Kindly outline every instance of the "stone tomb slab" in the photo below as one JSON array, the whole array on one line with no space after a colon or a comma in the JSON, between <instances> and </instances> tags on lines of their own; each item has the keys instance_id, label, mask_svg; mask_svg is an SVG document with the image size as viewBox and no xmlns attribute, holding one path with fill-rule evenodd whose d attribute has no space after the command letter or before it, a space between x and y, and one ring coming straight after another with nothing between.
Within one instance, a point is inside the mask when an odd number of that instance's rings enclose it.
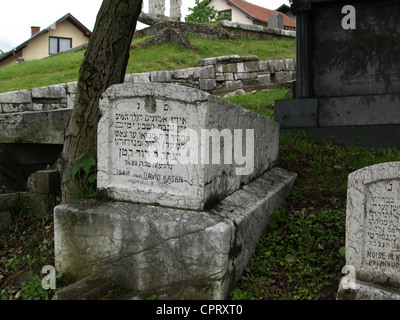
<instances>
[{"instance_id":1,"label":"stone tomb slab","mask_svg":"<svg viewBox=\"0 0 400 320\"><path fill-rule=\"evenodd\" d=\"M279 144L279 124L200 90L172 84L155 83L151 84L123 84L112 86L104 93L100 102L102 117L99 123L98 136L98 189L105 192L111 199L198 210L203 210L232 193L273 167L277 159Z\"/></svg>"},{"instance_id":2,"label":"stone tomb slab","mask_svg":"<svg viewBox=\"0 0 400 320\"><path fill-rule=\"evenodd\" d=\"M227 299L230 292L254 253L258 239L265 232L270 214L281 206L290 192L297 175L279 168L273 168L223 200L209 211L198 211L116 201L79 200L57 206L54 211L55 223L55 262L57 272L62 272L66 280L73 282L89 277L102 277L116 281L120 287L143 293L147 297L157 294L158 299Z\"/></svg>"},{"instance_id":3,"label":"stone tomb slab","mask_svg":"<svg viewBox=\"0 0 400 320\"><path fill-rule=\"evenodd\" d=\"M400 162L390 162L363 168L349 175L346 229L346 265L354 267L357 280L400 288Z\"/></svg>"}]
</instances>

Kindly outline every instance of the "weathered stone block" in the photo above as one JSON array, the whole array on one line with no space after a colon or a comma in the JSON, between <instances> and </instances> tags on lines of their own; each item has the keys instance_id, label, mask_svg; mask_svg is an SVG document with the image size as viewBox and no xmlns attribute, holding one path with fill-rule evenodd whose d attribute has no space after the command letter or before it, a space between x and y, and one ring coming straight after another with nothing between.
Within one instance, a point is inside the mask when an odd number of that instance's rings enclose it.
<instances>
[{"instance_id":1,"label":"weathered stone block","mask_svg":"<svg viewBox=\"0 0 400 320\"><path fill-rule=\"evenodd\" d=\"M288 71L295 71L295 64L294 59L288 59L284 60L285 62L285 69Z\"/></svg>"},{"instance_id":2,"label":"weathered stone block","mask_svg":"<svg viewBox=\"0 0 400 320\"><path fill-rule=\"evenodd\" d=\"M17 91L5 93L1 93L0 96L0 104L12 104L31 103L32 101L32 94L30 90L20 90L22 91Z\"/></svg>"},{"instance_id":3,"label":"weathered stone block","mask_svg":"<svg viewBox=\"0 0 400 320\"><path fill-rule=\"evenodd\" d=\"M201 65L199 66L204 66L215 65L217 62L217 58L215 57L211 57L213 58L209 58L201 59L199 63Z\"/></svg>"},{"instance_id":4,"label":"weathered stone block","mask_svg":"<svg viewBox=\"0 0 400 320\"><path fill-rule=\"evenodd\" d=\"M200 90L209 91L210 91L216 88L216 80L214 79L200 79L199 82L199 86Z\"/></svg>"},{"instance_id":5,"label":"weathered stone block","mask_svg":"<svg viewBox=\"0 0 400 320\"><path fill-rule=\"evenodd\" d=\"M225 78L226 74L225 76L224 73L216 73L216 81L222 81L226 80ZM232 75L232 79L230 80L233 80L233 74L230 75Z\"/></svg>"},{"instance_id":6,"label":"weathered stone block","mask_svg":"<svg viewBox=\"0 0 400 320\"><path fill-rule=\"evenodd\" d=\"M244 62L243 64L244 72L258 72L259 70L259 66L258 61L252 61L248 62Z\"/></svg>"},{"instance_id":7,"label":"weathered stone block","mask_svg":"<svg viewBox=\"0 0 400 320\"><path fill-rule=\"evenodd\" d=\"M194 75L196 68L189 68L185 69L177 70L171 72L171 75L173 79L189 79L190 77L194 77Z\"/></svg>"},{"instance_id":8,"label":"weathered stone block","mask_svg":"<svg viewBox=\"0 0 400 320\"><path fill-rule=\"evenodd\" d=\"M374 125L400 124L400 94L384 94L382 95L354 96L342 97L337 97L323 98L319 99L320 103L319 116L319 122L321 127L332 126L351 126Z\"/></svg>"},{"instance_id":9,"label":"weathered stone block","mask_svg":"<svg viewBox=\"0 0 400 320\"><path fill-rule=\"evenodd\" d=\"M156 203L160 205L201 210L236 190L273 166L277 158L279 143L279 124L234 105L205 92L173 84L152 84L130 86L125 84L112 86L106 92L100 102L102 117L99 123L98 148L98 188L116 200L131 201L146 203ZM249 162L242 160L242 164L238 168L237 158L233 159L234 148L244 149L246 145ZM224 137L224 144L213 141L212 131L218 138ZM154 145L155 141L160 141L158 146ZM155 135L160 138L149 139ZM162 133L169 135L163 138Z\"/></svg>"},{"instance_id":10,"label":"weathered stone block","mask_svg":"<svg viewBox=\"0 0 400 320\"><path fill-rule=\"evenodd\" d=\"M285 71L281 72L275 72L274 77L276 82L281 83L292 81L295 79L295 76L294 72L288 71Z\"/></svg>"},{"instance_id":11,"label":"weathered stone block","mask_svg":"<svg viewBox=\"0 0 400 320\"><path fill-rule=\"evenodd\" d=\"M258 67L260 71L270 71L268 61L259 61L258 63Z\"/></svg>"},{"instance_id":12,"label":"weathered stone block","mask_svg":"<svg viewBox=\"0 0 400 320\"><path fill-rule=\"evenodd\" d=\"M72 111L71 109L62 109L60 110L42 112L26 112L0 115L0 143L25 143L48 144L64 144L64 134L65 128Z\"/></svg>"},{"instance_id":13,"label":"weathered stone block","mask_svg":"<svg viewBox=\"0 0 400 320\"><path fill-rule=\"evenodd\" d=\"M273 63L274 68L274 72L276 72L285 71L286 69L285 60L274 60L270 61Z\"/></svg>"},{"instance_id":14,"label":"weathered stone block","mask_svg":"<svg viewBox=\"0 0 400 320\"><path fill-rule=\"evenodd\" d=\"M2 107L2 112L5 113L12 113L19 112L19 104L3 104Z\"/></svg>"},{"instance_id":15,"label":"weathered stone block","mask_svg":"<svg viewBox=\"0 0 400 320\"><path fill-rule=\"evenodd\" d=\"M271 78L270 74L262 74L258 75L258 83L262 85L270 84L271 82Z\"/></svg>"},{"instance_id":16,"label":"weathered stone block","mask_svg":"<svg viewBox=\"0 0 400 320\"><path fill-rule=\"evenodd\" d=\"M232 73L225 73L224 76L224 80L227 81L233 81L234 79L234 74Z\"/></svg>"},{"instance_id":17,"label":"weathered stone block","mask_svg":"<svg viewBox=\"0 0 400 320\"><path fill-rule=\"evenodd\" d=\"M215 69L213 65L194 69L194 78L197 79L215 79Z\"/></svg>"},{"instance_id":18,"label":"weathered stone block","mask_svg":"<svg viewBox=\"0 0 400 320\"><path fill-rule=\"evenodd\" d=\"M62 272L66 279L77 281L89 276L99 276L116 279L126 288L157 295L160 299L226 299L254 252L258 239L265 231L270 214L281 206L283 200L287 197L297 175L278 168L274 168L226 198L217 206L209 211L195 211L123 202L105 202L94 200L82 200L58 206L54 209L55 223L55 260L57 272Z\"/></svg>"},{"instance_id":19,"label":"weathered stone block","mask_svg":"<svg viewBox=\"0 0 400 320\"><path fill-rule=\"evenodd\" d=\"M37 192L41 194L56 194L59 189L60 181L58 172L55 170L39 170L41 171L37 171Z\"/></svg>"},{"instance_id":20,"label":"weathered stone block","mask_svg":"<svg viewBox=\"0 0 400 320\"><path fill-rule=\"evenodd\" d=\"M73 82L66 83L66 91L67 95L72 94L76 94L77 88L77 81Z\"/></svg>"},{"instance_id":21,"label":"weathered stone block","mask_svg":"<svg viewBox=\"0 0 400 320\"><path fill-rule=\"evenodd\" d=\"M151 72L150 75L151 82L171 82L171 72L169 71L154 71L156 72Z\"/></svg>"},{"instance_id":22,"label":"weathered stone block","mask_svg":"<svg viewBox=\"0 0 400 320\"><path fill-rule=\"evenodd\" d=\"M224 71L223 64L216 64L215 67L215 69L217 73L223 73Z\"/></svg>"},{"instance_id":23,"label":"weathered stone block","mask_svg":"<svg viewBox=\"0 0 400 320\"><path fill-rule=\"evenodd\" d=\"M149 83L150 81L150 73L140 73L136 74L127 74L125 77L125 82L134 83ZM153 79L158 79L157 81L163 82L164 79L166 82L169 82L168 77L169 79L168 75L153 75ZM159 79L162 78L164 77L165 78L161 80Z\"/></svg>"},{"instance_id":24,"label":"weathered stone block","mask_svg":"<svg viewBox=\"0 0 400 320\"><path fill-rule=\"evenodd\" d=\"M258 73L256 72L246 72L244 73L236 73L235 76L235 80L245 80L254 79L258 77Z\"/></svg>"},{"instance_id":25,"label":"weathered stone block","mask_svg":"<svg viewBox=\"0 0 400 320\"><path fill-rule=\"evenodd\" d=\"M223 72L226 73L234 73L238 72L237 68L237 64L235 63L229 63L231 64L227 64L223 65Z\"/></svg>"},{"instance_id":26,"label":"weathered stone block","mask_svg":"<svg viewBox=\"0 0 400 320\"><path fill-rule=\"evenodd\" d=\"M275 100L274 113L275 121L281 124L281 128L297 128L318 127L318 99L289 99L285 100Z\"/></svg>"},{"instance_id":27,"label":"weathered stone block","mask_svg":"<svg viewBox=\"0 0 400 320\"><path fill-rule=\"evenodd\" d=\"M12 222L11 212L7 211L5 212L0 212L0 232L1 232L8 229Z\"/></svg>"},{"instance_id":28,"label":"weathered stone block","mask_svg":"<svg viewBox=\"0 0 400 320\"><path fill-rule=\"evenodd\" d=\"M225 87L228 89L243 88L244 86L243 82L239 80L235 81L226 81L225 83Z\"/></svg>"},{"instance_id":29,"label":"weathered stone block","mask_svg":"<svg viewBox=\"0 0 400 320\"><path fill-rule=\"evenodd\" d=\"M65 98L66 98L67 92L67 85L65 84L56 84L58 85L53 85L49 86L36 88L32 89L32 98L56 99Z\"/></svg>"}]
</instances>

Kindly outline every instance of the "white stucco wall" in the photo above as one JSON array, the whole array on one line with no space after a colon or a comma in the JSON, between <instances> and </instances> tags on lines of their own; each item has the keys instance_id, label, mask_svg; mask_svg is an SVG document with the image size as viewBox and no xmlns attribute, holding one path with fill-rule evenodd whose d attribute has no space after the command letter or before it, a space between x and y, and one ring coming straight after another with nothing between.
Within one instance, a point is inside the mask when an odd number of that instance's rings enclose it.
<instances>
[{"instance_id":1,"label":"white stucco wall","mask_svg":"<svg viewBox=\"0 0 400 320\"><path fill-rule=\"evenodd\" d=\"M249 19L246 14L245 15L242 11L235 7L227 4L228 3L224 0L213 0L207 5L211 7L213 6L217 11L233 10L232 11L232 22L237 22L247 24L253 24L253 20Z\"/></svg>"}]
</instances>

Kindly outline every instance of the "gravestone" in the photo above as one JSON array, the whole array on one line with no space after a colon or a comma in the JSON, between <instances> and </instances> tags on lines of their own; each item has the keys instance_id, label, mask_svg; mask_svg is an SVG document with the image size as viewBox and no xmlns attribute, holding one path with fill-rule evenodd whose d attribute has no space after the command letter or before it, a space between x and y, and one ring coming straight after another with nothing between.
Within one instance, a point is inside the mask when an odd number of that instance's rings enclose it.
<instances>
[{"instance_id":1,"label":"gravestone","mask_svg":"<svg viewBox=\"0 0 400 320\"><path fill-rule=\"evenodd\" d=\"M149 0L149 14L154 15L161 16L165 16L165 4L166 0ZM170 13L169 17L179 20L180 20L181 16L181 12L182 0L170 0Z\"/></svg>"},{"instance_id":2,"label":"gravestone","mask_svg":"<svg viewBox=\"0 0 400 320\"><path fill-rule=\"evenodd\" d=\"M335 142L349 144L357 143L367 147L388 147L399 146L400 122L400 47L399 43L400 29L397 19L400 8L400 2L392 0L347 1L329 0L325 1L311 0L293 0L292 11L296 12L297 33L296 96L294 100L278 100L275 105L275 120L280 123L283 130L290 133L304 132L311 137L329 139Z\"/></svg>"},{"instance_id":3,"label":"gravestone","mask_svg":"<svg viewBox=\"0 0 400 320\"><path fill-rule=\"evenodd\" d=\"M57 272L62 272L66 279L76 281L94 276L107 277L119 283L121 287L168 299L226 299L255 250L256 243L265 230L270 214L282 205L297 175L275 167L279 143L279 124L199 90L183 86L162 83L132 84L127 83L110 87L103 95L99 105L102 115L98 129L98 189L104 200L80 200L55 207L55 259ZM201 135L213 131L213 137Z\"/></svg>"},{"instance_id":4,"label":"gravestone","mask_svg":"<svg viewBox=\"0 0 400 320\"><path fill-rule=\"evenodd\" d=\"M203 91L189 89L183 86L146 84L135 86L128 85L111 88L101 101L100 106L103 116L99 123L98 189L105 192L110 197L117 200L146 203L187 209L200 210L206 209L215 202L221 200L269 169L274 165L277 157L279 128L278 124L236 106L231 105Z\"/></svg>"},{"instance_id":5,"label":"gravestone","mask_svg":"<svg viewBox=\"0 0 400 320\"><path fill-rule=\"evenodd\" d=\"M281 13L275 13L277 14L273 14L268 17L268 27L273 28L284 29L284 25L283 16Z\"/></svg>"},{"instance_id":6,"label":"gravestone","mask_svg":"<svg viewBox=\"0 0 400 320\"><path fill-rule=\"evenodd\" d=\"M343 279L337 296L342 299L395 299L400 300L400 162L392 162L372 166L361 169L349 175L348 184L347 214L346 223L346 270L351 273Z\"/></svg>"}]
</instances>

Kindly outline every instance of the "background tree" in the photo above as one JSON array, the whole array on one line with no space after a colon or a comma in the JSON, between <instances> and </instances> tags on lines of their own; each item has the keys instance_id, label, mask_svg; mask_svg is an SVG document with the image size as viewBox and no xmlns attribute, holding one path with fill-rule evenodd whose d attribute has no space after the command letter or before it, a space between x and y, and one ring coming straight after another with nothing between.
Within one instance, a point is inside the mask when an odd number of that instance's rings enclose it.
<instances>
[{"instance_id":1,"label":"background tree","mask_svg":"<svg viewBox=\"0 0 400 320\"><path fill-rule=\"evenodd\" d=\"M63 202L70 201L73 192L80 183L71 177L70 173L76 159L97 159L97 128L100 117L99 102L102 93L111 85L123 82L129 57L130 46L142 6L142 0L104 0L98 13L94 29L91 35L86 53L80 69L74 108L66 129L64 148L58 162L62 181L61 185Z\"/></svg>"},{"instance_id":2,"label":"background tree","mask_svg":"<svg viewBox=\"0 0 400 320\"><path fill-rule=\"evenodd\" d=\"M211 1L207 0L199 1L201 0L195 0L195 6L192 8L188 8L188 10L192 12L192 13L185 17L185 21L191 23L207 23L213 21L218 21L222 19L218 16L218 11L213 7L208 7L207 4Z\"/></svg>"}]
</instances>

